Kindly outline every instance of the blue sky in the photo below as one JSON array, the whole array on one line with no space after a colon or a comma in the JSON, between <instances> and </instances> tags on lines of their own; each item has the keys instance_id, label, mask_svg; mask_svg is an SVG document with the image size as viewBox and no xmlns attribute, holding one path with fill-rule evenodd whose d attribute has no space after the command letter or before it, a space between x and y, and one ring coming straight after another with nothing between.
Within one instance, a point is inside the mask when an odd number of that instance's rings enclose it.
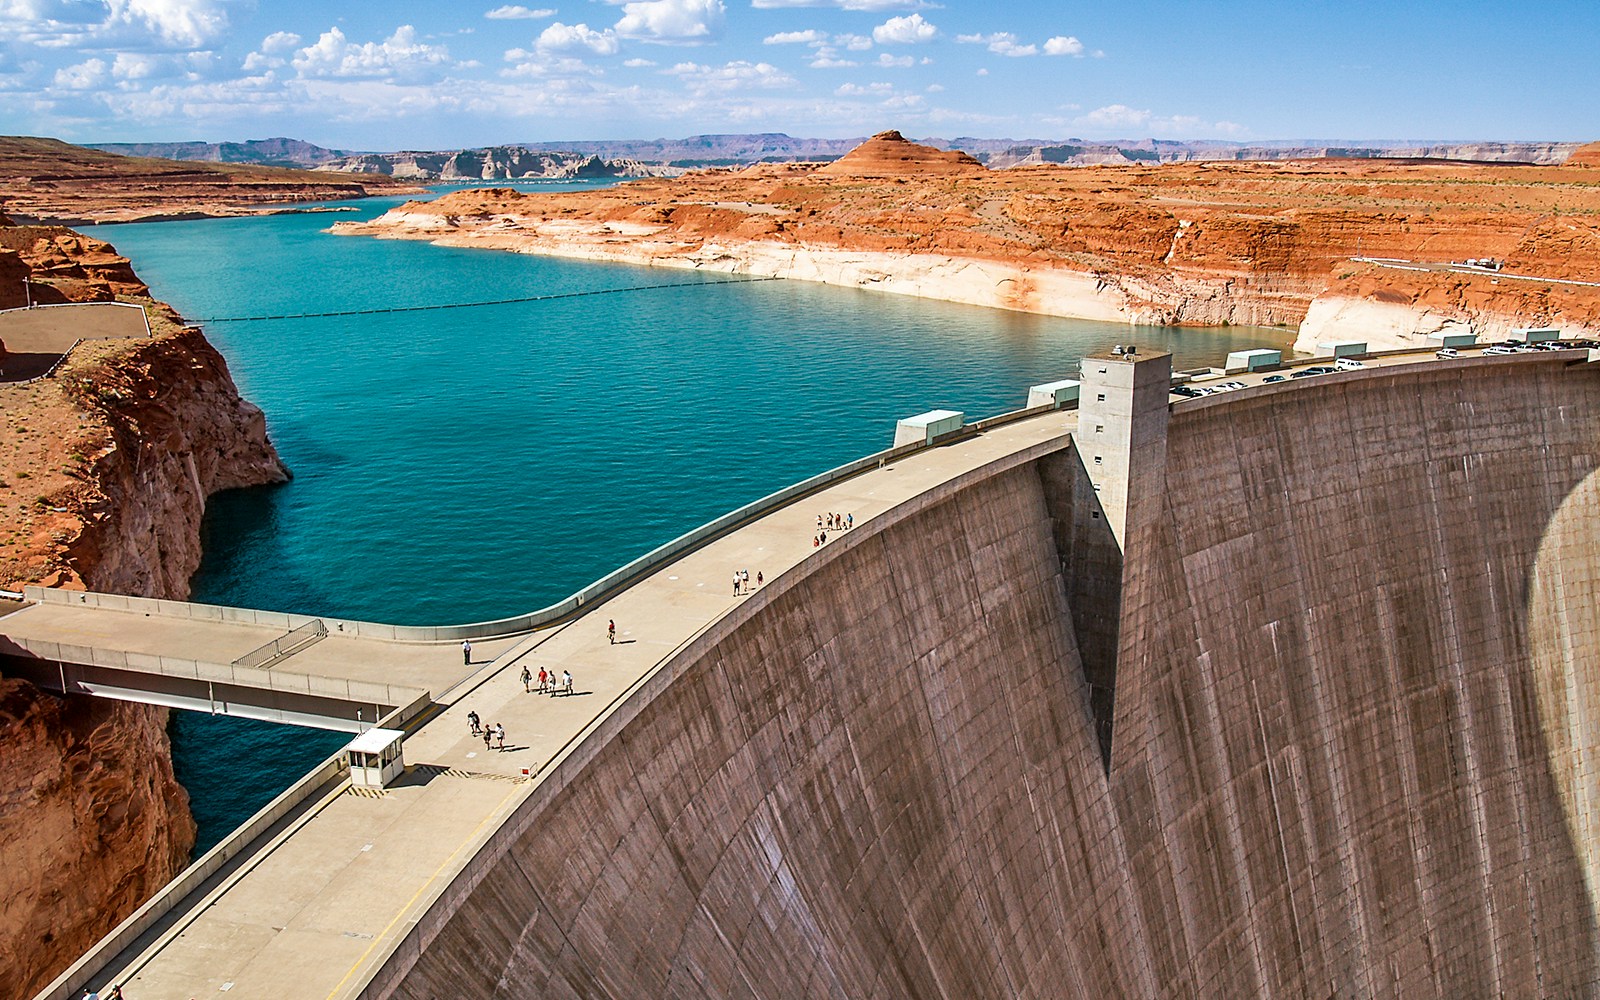
<instances>
[{"instance_id":1,"label":"blue sky","mask_svg":"<svg viewBox=\"0 0 1600 1000\"><path fill-rule=\"evenodd\" d=\"M537 140L672 137L701 133L779 131L799 136L846 137L895 127L911 136L1048 138L1301 139L1597 139L1600 127L1600 0L1322 2L1318 0L1122 0L1115 2L860 0L538 0L516 5L408 0L377 2L238 0L0 0L0 131L81 141L234 140L283 135L348 149L442 148Z\"/></svg>"}]
</instances>

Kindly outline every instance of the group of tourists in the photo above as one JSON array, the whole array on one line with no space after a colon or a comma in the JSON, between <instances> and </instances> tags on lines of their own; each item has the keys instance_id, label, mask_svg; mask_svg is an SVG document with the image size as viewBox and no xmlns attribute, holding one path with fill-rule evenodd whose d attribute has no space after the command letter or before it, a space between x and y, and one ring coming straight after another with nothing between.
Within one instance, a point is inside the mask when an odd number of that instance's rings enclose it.
<instances>
[{"instance_id":1,"label":"group of tourists","mask_svg":"<svg viewBox=\"0 0 1600 1000\"><path fill-rule=\"evenodd\" d=\"M827 543L827 531L841 532L853 529L853 513L840 514L831 512L824 515L817 515L817 533L813 536L813 548L821 547Z\"/></svg>"},{"instance_id":2,"label":"group of tourists","mask_svg":"<svg viewBox=\"0 0 1600 1000\"><path fill-rule=\"evenodd\" d=\"M570 670L562 670L559 676L551 669L540 667L535 676L530 666L524 665L520 675L526 693L573 695L573 678ZM814 548L826 545L828 531L839 532L851 530L854 525L853 513L829 513L817 515L817 532L813 539ZM503 723L483 725L476 711L470 711L467 716L472 734L484 737L485 749L505 750L505 729ZM733 570L733 594L738 597L752 593L751 575L747 569ZM616 644L616 626L614 620L607 620L607 643ZM464 640L461 647L465 664L471 664L471 643ZM754 577L754 588L760 588L764 583L764 574L759 570Z\"/></svg>"},{"instance_id":3,"label":"group of tourists","mask_svg":"<svg viewBox=\"0 0 1600 1000\"><path fill-rule=\"evenodd\" d=\"M548 693L553 695L559 691L570 696L573 692L573 679L569 670L562 670L559 681L554 671L541 667L537 675L537 693ZM534 677L529 666L524 665L520 676L526 692L532 693Z\"/></svg>"},{"instance_id":4,"label":"group of tourists","mask_svg":"<svg viewBox=\"0 0 1600 1000\"><path fill-rule=\"evenodd\" d=\"M474 710L468 713L467 720L473 735L480 735L483 739L486 751L491 749L504 750L506 732L503 723L482 724L478 713ZM491 747L491 742L497 744Z\"/></svg>"}]
</instances>

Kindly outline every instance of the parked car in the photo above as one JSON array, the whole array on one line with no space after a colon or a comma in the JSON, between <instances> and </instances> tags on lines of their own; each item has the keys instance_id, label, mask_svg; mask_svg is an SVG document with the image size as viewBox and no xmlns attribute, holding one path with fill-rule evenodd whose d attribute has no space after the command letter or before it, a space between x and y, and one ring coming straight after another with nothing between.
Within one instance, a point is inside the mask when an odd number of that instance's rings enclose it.
<instances>
[{"instance_id":1,"label":"parked car","mask_svg":"<svg viewBox=\"0 0 1600 1000\"><path fill-rule=\"evenodd\" d=\"M1446 347L1439 349L1436 353L1437 359L1454 359L1459 357L1459 352L1456 348L1450 347Z\"/></svg>"},{"instance_id":2,"label":"parked car","mask_svg":"<svg viewBox=\"0 0 1600 1000\"><path fill-rule=\"evenodd\" d=\"M1273 374L1275 375L1270 375L1263 379L1263 384L1267 384L1286 381L1287 377L1281 374Z\"/></svg>"},{"instance_id":3,"label":"parked car","mask_svg":"<svg viewBox=\"0 0 1600 1000\"><path fill-rule=\"evenodd\" d=\"M1175 386L1170 389L1171 394L1189 398L1199 397L1206 394L1199 389L1189 386Z\"/></svg>"},{"instance_id":4,"label":"parked car","mask_svg":"<svg viewBox=\"0 0 1600 1000\"><path fill-rule=\"evenodd\" d=\"M1486 348L1482 353L1484 356L1499 355L1508 355L1518 353L1517 348L1501 344Z\"/></svg>"},{"instance_id":5,"label":"parked car","mask_svg":"<svg viewBox=\"0 0 1600 1000\"><path fill-rule=\"evenodd\" d=\"M1343 357L1337 359L1334 366L1335 370L1344 371L1357 370L1364 369L1367 365L1353 358Z\"/></svg>"}]
</instances>

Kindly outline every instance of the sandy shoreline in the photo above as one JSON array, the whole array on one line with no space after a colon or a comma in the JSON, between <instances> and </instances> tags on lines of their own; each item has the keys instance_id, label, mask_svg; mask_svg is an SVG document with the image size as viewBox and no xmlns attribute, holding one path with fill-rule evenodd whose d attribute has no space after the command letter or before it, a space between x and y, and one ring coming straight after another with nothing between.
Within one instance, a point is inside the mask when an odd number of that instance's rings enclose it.
<instances>
[{"instance_id":1,"label":"sandy shoreline","mask_svg":"<svg viewBox=\"0 0 1600 1000\"><path fill-rule=\"evenodd\" d=\"M489 249L567 258L810 281L978 306L1132 325L1274 325L1274 318L1257 316L1247 303L1227 300L1221 283L1185 279L1188 309L1161 304L1169 290L1145 288L1131 278L949 254L881 252L763 240L685 242L659 236L661 228L618 222L596 223L503 216L466 219L396 209L368 223L336 223L329 231L338 234L426 240L442 246Z\"/></svg>"},{"instance_id":2,"label":"sandy shoreline","mask_svg":"<svg viewBox=\"0 0 1600 1000\"><path fill-rule=\"evenodd\" d=\"M850 249L801 241L751 237L685 236L660 226L631 221L558 218L502 213L449 215L416 206L401 206L370 222L335 222L330 233L426 241L441 245L749 276L801 280L977 306L1128 325L1215 327L1233 325L1283 328L1295 351L1305 354L1325 353L1319 345L1332 341L1362 341L1373 351L1426 346L1432 333L1474 333L1482 340L1499 339L1518 326L1556 324L1573 336L1600 336L1593 321L1573 311L1542 320L1554 302L1514 300L1488 288L1443 294L1383 275L1376 291L1303 276L1230 273L1199 274L1175 268L1141 275L1094 273L1044 262L1017 262L944 253Z\"/></svg>"}]
</instances>

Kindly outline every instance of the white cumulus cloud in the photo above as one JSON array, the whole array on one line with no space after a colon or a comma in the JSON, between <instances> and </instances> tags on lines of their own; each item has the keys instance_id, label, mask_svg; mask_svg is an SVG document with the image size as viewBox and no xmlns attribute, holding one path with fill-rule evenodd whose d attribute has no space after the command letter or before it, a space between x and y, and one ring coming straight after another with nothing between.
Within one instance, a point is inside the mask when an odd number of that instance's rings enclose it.
<instances>
[{"instance_id":1,"label":"white cumulus cloud","mask_svg":"<svg viewBox=\"0 0 1600 1000\"><path fill-rule=\"evenodd\" d=\"M277 54L290 51L301 45L302 39L300 35L285 31L279 31L266 36L261 43L260 51L266 54Z\"/></svg>"},{"instance_id":2,"label":"white cumulus cloud","mask_svg":"<svg viewBox=\"0 0 1600 1000\"><path fill-rule=\"evenodd\" d=\"M890 67L903 68L912 66L915 61L910 55L896 57L888 53L881 53L876 61L875 65L882 67Z\"/></svg>"},{"instance_id":3,"label":"white cumulus cloud","mask_svg":"<svg viewBox=\"0 0 1600 1000\"><path fill-rule=\"evenodd\" d=\"M853 67L859 65L856 61L841 58L836 50L828 46L823 46L818 48L812 61L808 64L811 68L822 69Z\"/></svg>"},{"instance_id":4,"label":"white cumulus cloud","mask_svg":"<svg viewBox=\"0 0 1600 1000\"><path fill-rule=\"evenodd\" d=\"M298 51L292 61L294 68L305 77L362 78L381 78L415 73L447 63L449 58L446 48L418 42L414 26L402 25L388 38L381 42L351 43L337 26L320 35L317 42Z\"/></svg>"},{"instance_id":5,"label":"white cumulus cloud","mask_svg":"<svg viewBox=\"0 0 1600 1000\"><path fill-rule=\"evenodd\" d=\"M504 5L485 12L484 17L488 19L503 20L540 19L556 15L556 10L547 8L533 9L519 5Z\"/></svg>"},{"instance_id":6,"label":"white cumulus cloud","mask_svg":"<svg viewBox=\"0 0 1600 1000\"><path fill-rule=\"evenodd\" d=\"M665 72L669 75L678 77L691 92L700 95L718 92L740 91L750 88L775 89L791 87L796 81L778 68L765 62L755 63L739 60L717 67L687 62L677 64Z\"/></svg>"},{"instance_id":7,"label":"white cumulus cloud","mask_svg":"<svg viewBox=\"0 0 1600 1000\"><path fill-rule=\"evenodd\" d=\"M5 28L5 41L49 48L79 47L142 50L202 49L223 36L229 27L228 8L231 0L0 0L0 25Z\"/></svg>"},{"instance_id":8,"label":"white cumulus cloud","mask_svg":"<svg viewBox=\"0 0 1600 1000\"><path fill-rule=\"evenodd\" d=\"M54 82L57 87L72 90L85 90L94 88L104 83L107 77L107 64L103 59L92 58L80 63L57 70L54 76Z\"/></svg>"},{"instance_id":9,"label":"white cumulus cloud","mask_svg":"<svg viewBox=\"0 0 1600 1000\"><path fill-rule=\"evenodd\" d=\"M931 23L924 20L919 13L906 16L893 17L873 29L872 39L881 44L917 44L931 41L938 36L938 29Z\"/></svg>"},{"instance_id":10,"label":"white cumulus cloud","mask_svg":"<svg viewBox=\"0 0 1600 1000\"><path fill-rule=\"evenodd\" d=\"M619 42L616 32L609 28L599 32L584 24L568 25L558 21L551 24L540 34L536 42L536 48L542 52L570 51L584 49L599 55L613 55L619 50Z\"/></svg>"},{"instance_id":11,"label":"white cumulus cloud","mask_svg":"<svg viewBox=\"0 0 1600 1000\"><path fill-rule=\"evenodd\" d=\"M844 83L834 91L836 96L853 97L886 96L894 92L893 85L885 82L876 82L866 84Z\"/></svg>"},{"instance_id":12,"label":"white cumulus cloud","mask_svg":"<svg viewBox=\"0 0 1600 1000\"><path fill-rule=\"evenodd\" d=\"M179 47L198 48L221 36L228 27L227 6L220 0L107 0L112 25L119 23L146 30L165 42Z\"/></svg>"},{"instance_id":13,"label":"white cumulus cloud","mask_svg":"<svg viewBox=\"0 0 1600 1000\"><path fill-rule=\"evenodd\" d=\"M623 4L624 14L613 29L622 37L663 44L699 44L711 41L720 35L726 10L721 0L639 0Z\"/></svg>"},{"instance_id":14,"label":"white cumulus cloud","mask_svg":"<svg viewBox=\"0 0 1600 1000\"><path fill-rule=\"evenodd\" d=\"M810 45L824 43L828 37L826 33L813 29L808 30L781 32L765 37L762 43L767 45L804 44Z\"/></svg>"},{"instance_id":15,"label":"white cumulus cloud","mask_svg":"<svg viewBox=\"0 0 1600 1000\"><path fill-rule=\"evenodd\" d=\"M990 52L1007 57L1024 57L1037 55L1039 50L1034 44L1022 44L1015 34L1008 32L998 32L989 34L957 35L957 42L965 44L984 44Z\"/></svg>"},{"instance_id":16,"label":"white cumulus cloud","mask_svg":"<svg viewBox=\"0 0 1600 1000\"><path fill-rule=\"evenodd\" d=\"M1074 36L1056 36L1047 40L1044 44L1044 54L1052 56L1068 56L1081 57L1085 51L1083 43Z\"/></svg>"}]
</instances>

